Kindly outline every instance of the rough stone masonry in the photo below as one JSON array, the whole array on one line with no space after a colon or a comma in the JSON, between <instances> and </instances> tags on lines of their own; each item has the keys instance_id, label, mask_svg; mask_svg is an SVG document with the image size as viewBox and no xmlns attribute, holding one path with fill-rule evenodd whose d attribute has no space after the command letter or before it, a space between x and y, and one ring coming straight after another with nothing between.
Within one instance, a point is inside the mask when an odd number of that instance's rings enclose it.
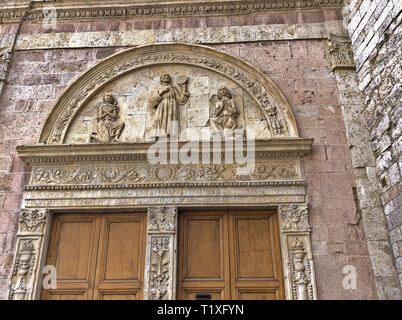
<instances>
[{"instance_id":1,"label":"rough stone masonry","mask_svg":"<svg viewBox=\"0 0 402 320\"><path fill-rule=\"evenodd\" d=\"M314 139L312 153L302 159L301 173L307 184L307 194L312 232L312 250L316 275L318 299L399 299L402 276L401 156L401 43L401 1L369 0L346 1L343 7L341 0L321 1L265 0L228 4L226 0L198 6L196 11L188 9L194 1L177 1L152 8L143 8L135 1L125 1L124 10L107 2L108 9L94 7L85 0L79 10L67 1L52 1L57 17L55 25L44 24L44 10L49 4L45 1L0 1L0 183L0 299L7 299L16 244L16 236L24 186L30 181L31 169L16 153L16 146L36 143L47 116L60 95L81 75L97 63L117 52L140 45L171 42L199 43L227 53L247 62L271 78L292 107L301 137ZM357 69L332 69L329 62L328 39L331 34L346 37L348 32L351 40ZM345 290L342 284L345 275L342 271L346 265L353 265L357 271L357 289Z\"/></svg>"}]
</instances>

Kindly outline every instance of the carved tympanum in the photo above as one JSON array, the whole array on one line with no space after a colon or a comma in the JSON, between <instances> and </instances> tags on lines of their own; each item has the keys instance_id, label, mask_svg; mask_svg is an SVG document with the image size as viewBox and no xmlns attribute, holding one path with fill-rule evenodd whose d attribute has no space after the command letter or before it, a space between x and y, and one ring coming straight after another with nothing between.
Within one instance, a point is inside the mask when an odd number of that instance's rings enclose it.
<instances>
[{"instance_id":1,"label":"carved tympanum","mask_svg":"<svg viewBox=\"0 0 402 320\"><path fill-rule=\"evenodd\" d=\"M118 142L122 131L124 128L124 122L119 120L119 109L118 104L115 98L110 94L105 94L102 101L98 107L98 114L93 123L93 128L90 137L90 141L93 142L107 143L112 142Z\"/></svg>"},{"instance_id":2,"label":"carved tympanum","mask_svg":"<svg viewBox=\"0 0 402 320\"><path fill-rule=\"evenodd\" d=\"M351 48L351 42L349 38L335 35L331 34L328 40L328 47L329 57L332 69L333 70L337 68L354 68L355 66L352 49Z\"/></svg>"},{"instance_id":3,"label":"carved tympanum","mask_svg":"<svg viewBox=\"0 0 402 320\"><path fill-rule=\"evenodd\" d=\"M178 136L178 131L179 115L178 106L184 105L188 100L190 94L187 91L186 87L188 79L186 76L179 76L176 80L177 85L173 84L170 74L163 73L160 78L160 85L153 90L149 98L149 107L155 110L153 129L154 129L153 136Z\"/></svg>"},{"instance_id":4,"label":"carved tympanum","mask_svg":"<svg viewBox=\"0 0 402 320\"><path fill-rule=\"evenodd\" d=\"M232 131L237 128L236 120L239 115L239 111L232 97L232 95L226 86L222 86L218 89L218 93L212 96L211 100L214 101L214 111L213 115L210 119L210 125L213 132L223 132L226 130Z\"/></svg>"}]
</instances>

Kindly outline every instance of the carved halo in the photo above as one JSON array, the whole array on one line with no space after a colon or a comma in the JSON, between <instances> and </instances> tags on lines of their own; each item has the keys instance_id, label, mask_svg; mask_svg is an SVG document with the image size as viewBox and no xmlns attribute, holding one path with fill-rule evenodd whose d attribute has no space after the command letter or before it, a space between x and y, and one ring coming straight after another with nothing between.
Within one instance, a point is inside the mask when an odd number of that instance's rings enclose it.
<instances>
[{"instance_id":1,"label":"carved halo","mask_svg":"<svg viewBox=\"0 0 402 320\"><path fill-rule=\"evenodd\" d=\"M125 74L141 68L153 65L170 64L191 65L212 70L234 81L251 95L257 102L269 124L270 128L274 128L271 133L273 138L293 138L298 137L298 130L292 110L283 95L272 81L262 73L249 64L234 57L206 46L171 43L169 44L158 44L139 47L120 52L102 61L87 71L65 90L53 107L45 123L39 139L39 143L52 144L62 144L64 140L69 127L80 110L104 87ZM283 124L283 130L276 130L278 121Z\"/></svg>"}]
</instances>

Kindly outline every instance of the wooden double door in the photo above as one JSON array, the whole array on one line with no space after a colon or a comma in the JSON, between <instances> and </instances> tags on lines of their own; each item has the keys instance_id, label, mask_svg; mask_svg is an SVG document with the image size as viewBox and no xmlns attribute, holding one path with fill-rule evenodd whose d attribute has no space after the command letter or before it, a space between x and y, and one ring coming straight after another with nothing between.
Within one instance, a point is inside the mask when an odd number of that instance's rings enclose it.
<instances>
[{"instance_id":1,"label":"wooden double door","mask_svg":"<svg viewBox=\"0 0 402 320\"><path fill-rule=\"evenodd\" d=\"M179 218L178 275L177 299L207 299L262 300L284 299L284 292L277 217L276 211L240 211L224 210L220 211L198 212L192 211L180 213Z\"/></svg>"},{"instance_id":2,"label":"wooden double door","mask_svg":"<svg viewBox=\"0 0 402 320\"><path fill-rule=\"evenodd\" d=\"M133 214L58 214L54 216L46 264L56 267L56 289L43 289L41 298L54 300L67 299L99 299L103 300L124 299L142 299L145 252L146 228L146 215L141 213Z\"/></svg>"}]
</instances>

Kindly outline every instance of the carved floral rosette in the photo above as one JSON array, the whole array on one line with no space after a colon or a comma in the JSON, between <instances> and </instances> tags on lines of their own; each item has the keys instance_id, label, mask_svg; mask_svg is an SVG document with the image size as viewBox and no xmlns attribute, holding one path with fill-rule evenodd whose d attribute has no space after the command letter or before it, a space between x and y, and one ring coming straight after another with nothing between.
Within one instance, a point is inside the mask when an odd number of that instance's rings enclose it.
<instances>
[{"instance_id":1,"label":"carved floral rosette","mask_svg":"<svg viewBox=\"0 0 402 320\"><path fill-rule=\"evenodd\" d=\"M281 244L282 258L284 269L284 276L287 299L294 300L317 300L314 270L312 256L310 234L311 229L308 219L308 209L306 204L285 204L279 206L279 217Z\"/></svg>"},{"instance_id":2,"label":"carved floral rosette","mask_svg":"<svg viewBox=\"0 0 402 320\"><path fill-rule=\"evenodd\" d=\"M175 261L176 243L177 215L177 207L149 207L147 219L147 249L145 275L144 298L151 300L169 300L174 299L176 265Z\"/></svg>"},{"instance_id":3,"label":"carved floral rosette","mask_svg":"<svg viewBox=\"0 0 402 320\"><path fill-rule=\"evenodd\" d=\"M22 300L33 299L33 297L38 278L38 268L42 255L44 233L49 215L47 209L22 209L20 213L19 228L17 235L17 239L16 252L13 265L13 270L9 295L9 300Z\"/></svg>"}]
</instances>

